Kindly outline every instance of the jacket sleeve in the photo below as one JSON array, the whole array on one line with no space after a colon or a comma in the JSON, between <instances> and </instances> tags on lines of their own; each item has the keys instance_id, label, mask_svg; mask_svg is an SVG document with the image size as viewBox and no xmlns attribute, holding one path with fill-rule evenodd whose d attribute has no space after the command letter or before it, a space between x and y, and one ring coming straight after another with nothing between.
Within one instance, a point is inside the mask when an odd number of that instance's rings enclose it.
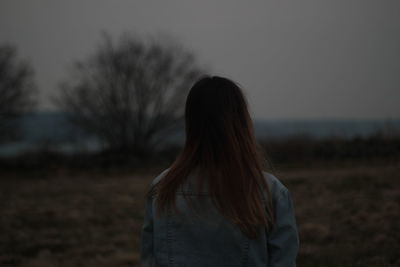
<instances>
[{"instance_id":1,"label":"jacket sleeve","mask_svg":"<svg viewBox=\"0 0 400 267\"><path fill-rule=\"evenodd\" d=\"M268 245L267 243L269 258L269 267L296 267L296 259L299 247L299 239L295 216L292 199L289 191L284 187L275 201L274 205L275 225L268 235L267 239Z\"/></svg>"},{"instance_id":2,"label":"jacket sleeve","mask_svg":"<svg viewBox=\"0 0 400 267\"><path fill-rule=\"evenodd\" d=\"M153 249L153 226L152 203L152 197L150 196L146 198L145 206L144 221L142 227L141 237L140 252L140 266L145 267L155 266L154 260Z\"/></svg>"}]
</instances>

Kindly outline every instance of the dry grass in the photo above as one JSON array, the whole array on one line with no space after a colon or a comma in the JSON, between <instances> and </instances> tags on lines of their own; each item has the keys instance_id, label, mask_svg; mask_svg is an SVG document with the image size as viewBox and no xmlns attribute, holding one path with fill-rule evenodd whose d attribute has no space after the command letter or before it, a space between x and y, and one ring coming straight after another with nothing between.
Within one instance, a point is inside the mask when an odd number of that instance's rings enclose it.
<instances>
[{"instance_id":1,"label":"dry grass","mask_svg":"<svg viewBox=\"0 0 400 267\"><path fill-rule=\"evenodd\" d=\"M8 176L0 179L0 266L35 266L39 267L60 266L138 266L139 239L143 216L144 194L150 181L161 170L150 170L145 174L131 174L100 175L91 173L60 173L44 179L24 179ZM291 191L294 199L301 239L301 249L298 260L298 266L400 266L398 254L400 250L400 164L396 163L384 164L357 164L332 167L309 167L282 170L276 174Z\"/></svg>"},{"instance_id":2,"label":"dry grass","mask_svg":"<svg viewBox=\"0 0 400 267\"><path fill-rule=\"evenodd\" d=\"M341 168L312 169L286 172L282 172L278 175L292 192L295 203L301 242L301 249L299 257L299 266L400 266L399 252L400 248L400 163L376 166L367 164L349 166Z\"/></svg>"}]
</instances>

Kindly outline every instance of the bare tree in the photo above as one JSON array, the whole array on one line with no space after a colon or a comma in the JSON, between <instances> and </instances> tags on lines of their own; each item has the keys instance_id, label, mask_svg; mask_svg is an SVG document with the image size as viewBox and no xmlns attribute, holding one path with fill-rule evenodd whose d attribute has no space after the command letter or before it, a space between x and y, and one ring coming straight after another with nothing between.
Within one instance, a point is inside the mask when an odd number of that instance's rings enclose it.
<instances>
[{"instance_id":1,"label":"bare tree","mask_svg":"<svg viewBox=\"0 0 400 267\"><path fill-rule=\"evenodd\" d=\"M164 138L182 122L184 102L187 92L194 80L200 76L203 71L197 65L194 55L167 36L160 38L152 37L145 39L125 34L116 45L108 35L104 34L102 42L97 51L86 60L76 62L72 70L72 76L70 80L61 84L59 94L53 98L56 104L69 113L70 121L88 133L97 137L103 142L105 149L121 152L126 152L139 156L148 155L156 146L161 144Z\"/></svg>"},{"instance_id":2,"label":"bare tree","mask_svg":"<svg viewBox=\"0 0 400 267\"><path fill-rule=\"evenodd\" d=\"M36 103L35 99L37 91L34 81L34 75L32 67L28 62L19 60L17 58L17 49L11 45L1 45L0 48L0 143L16 139L21 137L19 117L32 109Z\"/></svg>"}]
</instances>

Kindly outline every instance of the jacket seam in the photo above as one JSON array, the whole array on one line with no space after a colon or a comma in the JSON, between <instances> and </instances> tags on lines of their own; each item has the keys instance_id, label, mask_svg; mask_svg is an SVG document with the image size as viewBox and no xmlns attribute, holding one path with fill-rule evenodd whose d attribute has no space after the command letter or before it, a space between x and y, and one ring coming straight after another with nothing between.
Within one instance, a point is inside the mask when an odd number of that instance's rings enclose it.
<instances>
[{"instance_id":1,"label":"jacket seam","mask_svg":"<svg viewBox=\"0 0 400 267\"><path fill-rule=\"evenodd\" d=\"M247 266L248 257L248 253L250 244L249 245L249 240L246 240L245 242L244 253L243 257L242 262L243 267Z\"/></svg>"},{"instance_id":2,"label":"jacket seam","mask_svg":"<svg viewBox=\"0 0 400 267\"><path fill-rule=\"evenodd\" d=\"M168 266L170 267L174 267L173 250L172 244L173 242L171 222L170 215L170 211L168 208L167 219L167 234L168 258Z\"/></svg>"}]
</instances>

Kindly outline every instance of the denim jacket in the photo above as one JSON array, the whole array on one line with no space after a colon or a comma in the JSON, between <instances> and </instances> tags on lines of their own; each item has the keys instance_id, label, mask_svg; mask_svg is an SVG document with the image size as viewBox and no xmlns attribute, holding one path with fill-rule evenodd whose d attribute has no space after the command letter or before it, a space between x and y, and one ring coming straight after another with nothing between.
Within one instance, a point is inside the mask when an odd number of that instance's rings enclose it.
<instances>
[{"instance_id":1,"label":"denim jacket","mask_svg":"<svg viewBox=\"0 0 400 267\"><path fill-rule=\"evenodd\" d=\"M270 188L275 218L274 228L268 233L265 228L260 227L260 233L258 239L249 239L234 225L219 214L213 205L207 191L193 192L193 178L188 179L186 183L176 193L176 202L180 215L167 213L160 217L155 217L155 196L150 196L146 199L144 221L141 234L140 253L140 262L142 267L154 266L161 267L206 267L243 266L256 267L295 267L299 244L298 234L293 205L290 193L286 187L272 174L264 171L264 176ZM197 203L202 203L207 216L197 217L186 203L183 197L183 192L195 198ZM152 181L151 186L157 183L166 173L169 169L166 169Z\"/></svg>"}]
</instances>

